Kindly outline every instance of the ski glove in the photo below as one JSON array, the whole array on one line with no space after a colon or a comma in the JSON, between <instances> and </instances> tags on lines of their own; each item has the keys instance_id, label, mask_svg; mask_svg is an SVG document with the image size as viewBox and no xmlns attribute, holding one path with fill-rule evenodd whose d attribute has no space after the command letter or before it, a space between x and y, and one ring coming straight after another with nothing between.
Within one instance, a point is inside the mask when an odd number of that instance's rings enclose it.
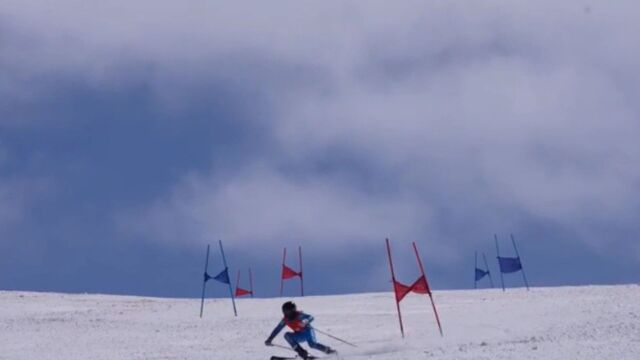
<instances>
[{"instance_id":1,"label":"ski glove","mask_svg":"<svg viewBox=\"0 0 640 360\"><path fill-rule=\"evenodd\" d=\"M273 346L272 341L271 339L267 339L265 342L265 345L268 346Z\"/></svg>"}]
</instances>

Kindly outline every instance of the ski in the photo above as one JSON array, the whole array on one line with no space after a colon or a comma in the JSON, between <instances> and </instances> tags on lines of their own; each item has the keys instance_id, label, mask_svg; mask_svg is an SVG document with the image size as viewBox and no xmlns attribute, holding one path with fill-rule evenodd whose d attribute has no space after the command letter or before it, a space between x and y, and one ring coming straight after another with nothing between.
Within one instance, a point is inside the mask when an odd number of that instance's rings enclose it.
<instances>
[{"instance_id":1,"label":"ski","mask_svg":"<svg viewBox=\"0 0 640 360\"><path fill-rule=\"evenodd\" d=\"M291 357L273 356L271 356L270 360L298 360L303 359L298 356ZM306 358L310 360L316 360L321 358L314 356L310 356Z\"/></svg>"}]
</instances>

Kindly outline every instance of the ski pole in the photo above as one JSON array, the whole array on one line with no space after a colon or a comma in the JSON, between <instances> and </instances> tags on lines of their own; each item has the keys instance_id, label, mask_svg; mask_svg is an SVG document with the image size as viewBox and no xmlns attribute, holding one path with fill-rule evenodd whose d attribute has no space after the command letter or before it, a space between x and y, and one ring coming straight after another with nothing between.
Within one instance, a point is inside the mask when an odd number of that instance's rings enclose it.
<instances>
[{"instance_id":1,"label":"ski pole","mask_svg":"<svg viewBox=\"0 0 640 360\"><path fill-rule=\"evenodd\" d=\"M332 335L328 333L313 327L314 330L320 333L336 340L351 346L353 347L357 347L358 346L354 344L342 339Z\"/></svg>"}]
</instances>

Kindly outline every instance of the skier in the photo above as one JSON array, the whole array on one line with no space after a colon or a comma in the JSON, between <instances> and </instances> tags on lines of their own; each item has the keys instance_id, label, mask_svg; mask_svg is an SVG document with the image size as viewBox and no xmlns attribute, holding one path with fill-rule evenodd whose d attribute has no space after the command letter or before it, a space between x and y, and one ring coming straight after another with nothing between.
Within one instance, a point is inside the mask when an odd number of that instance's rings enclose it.
<instances>
[{"instance_id":1,"label":"skier","mask_svg":"<svg viewBox=\"0 0 640 360\"><path fill-rule=\"evenodd\" d=\"M272 341L282 330L286 325L294 331L285 333L284 337L287 342L302 359L313 359L303 347L299 344L306 341L311 348L318 350L327 354L333 354L337 352L328 346L321 344L316 341L314 328L309 325L315 319L310 315L297 310L295 303L289 301L282 304L282 310L284 317L272 332L268 339L265 341L265 345L272 346Z\"/></svg>"}]
</instances>

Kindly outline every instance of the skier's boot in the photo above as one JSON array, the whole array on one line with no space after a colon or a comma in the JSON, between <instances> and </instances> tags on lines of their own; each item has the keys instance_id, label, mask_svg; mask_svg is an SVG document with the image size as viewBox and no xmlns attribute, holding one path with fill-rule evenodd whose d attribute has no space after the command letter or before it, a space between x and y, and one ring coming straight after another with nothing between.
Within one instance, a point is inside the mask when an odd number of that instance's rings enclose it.
<instances>
[{"instance_id":1,"label":"skier's boot","mask_svg":"<svg viewBox=\"0 0 640 360\"><path fill-rule=\"evenodd\" d=\"M299 345L294 348L299 357L305 360L311 359L313 357L310 357L307 351Z\"/></svg>"},{"instance_id":2,"label":"skier's boot","mask_svg":"<svg viewBox=\"0 0 640 360\"><path fill-rule=\"evenodd\" d=\"M336 350L329 347L327 347L327 349L325 351L326 354L337 354L337 351Z\"/></svg>"}]
</instances>

